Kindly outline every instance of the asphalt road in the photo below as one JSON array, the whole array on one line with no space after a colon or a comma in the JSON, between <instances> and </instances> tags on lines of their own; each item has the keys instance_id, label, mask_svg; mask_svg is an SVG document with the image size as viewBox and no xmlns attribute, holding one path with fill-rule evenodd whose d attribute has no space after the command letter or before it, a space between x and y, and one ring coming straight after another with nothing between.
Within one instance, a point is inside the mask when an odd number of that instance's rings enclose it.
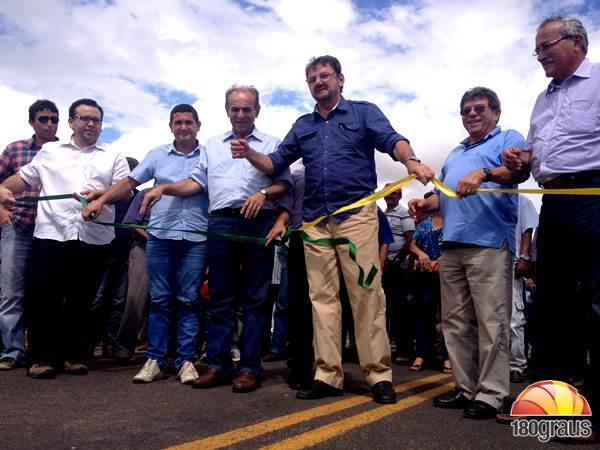
<instances>
[{"instance_id":1,"label":"asphalt road","mask_svg":"<svg viewBox=\"0 0 600 450\"><path fill-rule=\"evenodd\" d=\"M108 361L95 361L88 376L59 375L55 380L34 380L26 377L23 369L0 373L0 449L157 449L177 446L182 449L207 448L304 448L308 447L341 449L432 448L448 449L485 448L570 448L556 443L542 444L534 438L513 438L511 427L491 421L475 421L462 418L462 411L437 409L430 406L432 397L453 387L451 377L432 370L410 373L405 366L394 366L394 382L399 393L397 405L379 405L372 402L368 388L356 364L346 364L345 396L314 401L298 400L286 384L287 367L284 362L266 364L263 385L258 391L246 394L232 394L230 385L208 390L198 390L179 384L174 373L166 379L146 385L133 385L131 379L144 362L141 358L128 367L120 367ZM512 385L516 395L526 385Z\"/></svg>"}]
</instances>

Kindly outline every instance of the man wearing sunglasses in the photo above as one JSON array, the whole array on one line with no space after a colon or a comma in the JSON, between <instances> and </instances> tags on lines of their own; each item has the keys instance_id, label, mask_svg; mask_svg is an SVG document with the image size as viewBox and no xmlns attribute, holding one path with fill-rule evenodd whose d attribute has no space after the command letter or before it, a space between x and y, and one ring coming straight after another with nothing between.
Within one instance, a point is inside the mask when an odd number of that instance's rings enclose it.
<instances>
[{"instance_id":1,"label":"man wearing sunglasses","mask_svg":"<svg viewBox=\"0 0 600 450\"><path fill-rule=\"evenodd\" d=\"M461 199L450 198L439 193L422 200L410 200L409 205L412 214L440 209L444 223L443 250L440 262L440 274L442 305L442 329L453 371L456 389L434 399L433 406L451 409L463 409L463 417L471 419L493 419L509 392L509 329L512 307L512 274L518 206L517 194L475 194L480 185L487 188L514 187L519 178L502 166L502 150L507 147L522 148L525 144L523 137L514 130L502 131L498 125L501 111L499 98L491 89L476 87L464 93L460 103L462 122L469 136L452 151L445 161L440 179L459 195Z\"/></svg>"},{"instance_id":2,"label":"man wearing sunglasses","mask_svg":"<svg viewBox=\"0 0 600 450\"><path fill-rule=\"evenodd\" d=\"M31 251L37 206L33 203L21 203L9 212L0 205L0 225L2 225L1 250L1 258L2 262L1 277L2 292L0 298L0 331L4 347L0 352L0 370L11 370L23 364L24 351L23 301L24 297L26 272ZM28 164L39 151L44 144L57 140L56 135L59 118L59 113L55 104L48 100L38 100L29 107L29 123L35 132L31 138L14 142L8 145L0 156L0 182L18 172L22 166ZM37 196L40 188L30 188L23 192L23 196Z\"/></svg>"},{"instance_id":3,"label":"man wearing sunglasses","mask_svg":"<svg viewBox=\"0 0 600 450\"><path fill-rule=\"evenodd\" d=\"M536 336L532 356L532 381L551 379L570 382L573 376L584 376L583 394L589 402L593 412L592 421L593 434L586 440L600 442L600 401L599 397L600 367L598 355L600 343L600 261L597 250L600 246L600 196L543 195L537 236L536 295L531 333ZM532 112L526 149L510 148L504 151L504 164L513 171L531 171L534 178L545 189L600 188L600 64L590 62L586 57L588 46L587 32L580 20L570 17L553 16L543 21L537 29L534 54L542 66L546 76L552 79L548 87L539 95Z\"/></svg>"},{"instance_id":4,"label":"man wearing sunglasses","mask_svg":"<svg viewBox=\"0 0 600 450\"><path fill-rule=\"evenodd\" d=\"M29 347L27 355L28 375L34 378L53 378L58 370L73 375L85 375L88 368L82 363L85 359L85 340L91 302L100 284L109 243L114 239L114 228L85 222L81 216L82 204L71 198L38 202L27 290L28 307L27 311ZM129 173L127 161L121 154L108 151L98 140L102 128L103 110L93 99L79 99L70 106L68 123L74 134L66 143L48 142L30 161L0 185L0 203L11 206L17 204L14 197L33 187L39 187L41 196L70 193L78 193L91 201ZM105 207L99 219L105 222L114 222L114 207Z\"/></svg>"}]
</instances>

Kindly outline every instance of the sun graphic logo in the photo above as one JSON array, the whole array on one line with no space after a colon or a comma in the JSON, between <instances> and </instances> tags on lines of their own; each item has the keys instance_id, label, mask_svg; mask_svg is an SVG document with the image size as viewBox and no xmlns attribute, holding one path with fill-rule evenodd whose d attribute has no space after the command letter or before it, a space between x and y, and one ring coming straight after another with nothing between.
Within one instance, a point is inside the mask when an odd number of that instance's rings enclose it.
<instances>
[{"instance_id":1,"label":"sun graphic logo","mask_svg":"<svg viewBox=\"0 0 600 450\"><path fill-rule=\"evenodd\" d=\"M517 416L543 416L547 415L558 416L591 416L591 410L587 400L572 386L566 383L558 381L547 380L534 383L529 386L520 394L512 405L511 414Z\"/></svg>"},{"instance_id":2,"label":"sun graphic logo","mask_svg":"<svg viewBox=\"0 0 600 450\"><path fill-rule=\"evenodd\" d=\"M588 402L572 385L559 381L547 380L534 383L529 386L518 396L511 409L511 415L521 417L511 423L514 437L536 437L542 442L546 442L555 437L588 437L592 434L591 421L582 418L582 416L591 416L592 412ZM538 416L568 416L572 418L554 419L550 417L539 419L531 418ZM572 417L580 417L576 421Z\"/></svg>"}]
</instances>

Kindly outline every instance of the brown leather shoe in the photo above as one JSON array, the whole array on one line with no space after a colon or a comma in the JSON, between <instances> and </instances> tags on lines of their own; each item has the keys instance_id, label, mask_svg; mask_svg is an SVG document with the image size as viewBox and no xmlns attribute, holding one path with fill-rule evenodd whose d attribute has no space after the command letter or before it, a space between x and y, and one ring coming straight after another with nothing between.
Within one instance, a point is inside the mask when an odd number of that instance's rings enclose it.
<instances>
[{"instance_id":1,"label":"brown leather shoe","mask_svg":"<svg viewBox=\"0 0 600 450\"><path fill-rule=\"evenodd\" d=\"M203 389L215 387L231 383L219 370L215 368L210 367L197 378L191 382L193 388Z\"/></svg>"},{"instance_id":2,"label":"brown leather shoe","mask_svg":"<svg viewBox=\"0 0 600 450\"><path fill-rule=\"evenodd\" d=\"M255 375L249 372L241 372L233 381L232 391L236 393L244 393L251 392L255 390L259 387L260 383Z\"/></svg>"}]
</instances>

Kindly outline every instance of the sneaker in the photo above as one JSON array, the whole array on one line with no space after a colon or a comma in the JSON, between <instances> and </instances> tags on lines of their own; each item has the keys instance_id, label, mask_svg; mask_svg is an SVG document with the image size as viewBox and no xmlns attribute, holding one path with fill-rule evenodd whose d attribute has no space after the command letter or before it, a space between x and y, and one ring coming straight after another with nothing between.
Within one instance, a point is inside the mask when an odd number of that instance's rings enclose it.
<instances>
[{"instance_id":1,"label":"sneaker","mask_svg":"<svg viewBox=\"0 0 600 450\"><path fill-rule=\"evenodd\" d=\"M231 358L232 362L236 363L240 361L241 357L240 351L238 347L236 346L232 346L230 353Z\"/></svg>"},{"instance_id":2,"label":"sneaker","mask_svg":"<svg viewBox=\"0 0 600 450\"><path fill-rule=\"evenodd\" d=\"M157 360L153 359L148 359L145 364L139 372L132 379L133 383L148 383L165 378L165 375L158 364Z\"/></svg>"},{"instance_id":3,"label":"sneaker","mask_svg":"<svg viewBox=\"0 0 600 450\"><path fill-rule=\"evenodd\" d=\"M178 374L178 378L182 384L190 384L194 380L198 378L198 374L195 367L193 363L189 361L185 361L181 367Z\"/></svg>"},{"instance_id":4,"label":"sneaker","mask_svg":"<svg viewBox=\"0 0 600 450\"><path fill-rule=\"evenodd\" d=\"M39 379L49 379L54 378L56 373L54 369L49 365L45 363L34 363L27 371L27 375L32 378Z\"/></svg>"},{"instance_id":5,"label":"sneaker","mask_svg":"<svg viewBox=\"0 0 600 450\"><path fill-rule=\"evenodd\" d=\"M18 364L15 358L11 357L4 357L0 358L0 370L3 371L7 371L12 370L18 367Z\"/></svg>"}]
</instances>

